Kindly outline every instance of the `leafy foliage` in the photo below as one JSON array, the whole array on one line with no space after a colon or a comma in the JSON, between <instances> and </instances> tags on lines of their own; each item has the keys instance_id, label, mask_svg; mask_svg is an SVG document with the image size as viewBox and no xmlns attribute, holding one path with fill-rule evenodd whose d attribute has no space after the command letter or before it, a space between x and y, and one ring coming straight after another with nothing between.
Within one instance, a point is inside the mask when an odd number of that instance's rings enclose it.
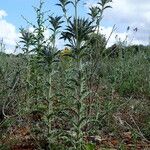
<instances>
[{"instance_id":1,"label":"leafy foliage","mask_svg":"<svg viewBox=\"0 0 150 150\"><path fill-rule=\"evenodd\" d=\"M106 9L111 8L111 0L102 0L98 2L96 7L89 7L91 19L81 18L78 14L78 6L81 0L59 0L58 6L63 10L63 15L59 16L49 15L43 10L44 2L41 0L39 6L34 8L36 15L36 22L34 24L25 19L29 25L33 28L32 32L24 28L20 28L21 37L19 47L23 50L23 54L13 55L8 55L4 53L5 46L1 43L0 48L2 49L0 53L0 112L1 122L0 126L3 130L3 139L6 140L7 134L6 130L13 130L18 132L10 135L16 139L24 144L19 135L23 136L27 143L33 141L32 146L36 146L34 149L94 150L107 139L102 140L99 136L104 137L108 136L109 141L111 138L112 144L119 149L124 146L124 142L135 143L142 139L147 142L149 139L149 105L148 107L150 93L149 46L135 45L131 46L127 46L125 41L115 44L115 49L106 47L108 40L100 32L100 22ZM57 48L56 39L60 39L65 41L66 46L62 51ZM72 5L74 9L74 16L71 17L67 15L67 7ZM52 31L47 39L44 35L45 30ZM120 141L122 134L127 133L127 138ZM11 148L13 142L9 144ZM115 138L119 137L118 142ZM17 146L18 149L23 147ZM114 52L116 56L113 57Z\"/></svg>"}]
</instances>

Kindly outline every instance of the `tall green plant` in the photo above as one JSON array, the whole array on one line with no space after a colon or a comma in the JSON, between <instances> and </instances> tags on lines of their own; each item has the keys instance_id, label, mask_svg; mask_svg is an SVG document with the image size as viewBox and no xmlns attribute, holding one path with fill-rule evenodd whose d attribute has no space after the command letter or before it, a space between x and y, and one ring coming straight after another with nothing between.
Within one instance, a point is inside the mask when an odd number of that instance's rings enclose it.
<instances>
[{"instance_id":1,"label":"tall green plant","mask_svg":"<svg viewBox=\"0 0 150 150\"><path fill-rule=\"evenodd\" d=\"M31 68L30 83L32 86L33 92L31 95L31 99L36 99L36 103L34 104L37 109L35 110L39 109L39 104L43 103L44 109L41 114L44 114L45 118L44 124L45 122L47 129L46 137L48 142L48 146L50 150L53 142L52 123L54 117L53 102L55 96L55 92L53 89L53 76L54 76L56 72L56 68L58 67L54 64L58 62L58 58L57 56L59 52L56 47L56 41L57 35L59 32L59 28L60 28L63 21L61 21L61 17L59 16L54 17L49 15L48 19L45 19L45 12L43 12L43 6L44 2L40 0L40 4L39 7L34 7L37 16L36 21L36 25L34 25L28 21L27 22L33 27L33 31L32 34L31 34L23 29L22 28L21 32L23 36L21 41L24 45L23 49L28 58L30 58L30 62ZM45 39L44 34L44 32L48 29L52 31L52 33L48 39ZM46 26L46 20L50 25L49 29ZM48 103L48 106L45 107L45 103ZM29 78L27 74L27 81L28 79Z\"/></svg>"},{"instance_id":2,"label":"tall green plant","mask_svg":"<svg viewBox=\"0 0 150 150\"><path fill-rule=\"evenodd\" d=\"M68 0L59 0L59 4L58 2L56 5L61 7L62 11L63 11L64 17L66 20L67 24L68 24L70 17L67 16L67 8L66 8L69 3L70 5L70 1Z\"/></svg>"},{"instance_id":3,"label":"tall green plant","mask_svg":"<svg viewBox=\"0 0 150 150\"><path fill-rule=\"evenodd\" d=\"M97 4L97 6L92 6L89 8L90 12L88 13L91 17L94 22L95 20L97 32L98 34L100 31L100 23L102 19L104 11L106 10L104 9L113 8L108 4L112 2L112 0L100 0Z\"/></svg>"},{"instance_id":4,"label":"tall green plant","mask_svg":"<svg viewBox=\"0 0 150 150\"><path fill-rule=\"evenodd\" d=\"M68 85L68 90L72 90L73 93L69 96L73 103L72 107L68 106L65 110L65 115L67 112L67 118L71 120L68 122L70 122L72 126L71 131L69 138L71 137L71 139L67 139L71 142L74 149L80 149L78 150L84 149L84 142L83 137L84 139L84 134L83 129L89 120L89 116L86 116L87 107L85 104L86 99L88 96L90 92L87 90L86 85L86 75L84 71L85 68L83 62L83 58L87 55L85 49L86 49L85 42L88 38L88 35L94 31L94 27L91 24L93 23L86 19L74 18L73 21L70 21L69 24L64 32L62 32L62 38L67 41L68 39L69 43L65 45L69 46L72 50L72 52L70 55L74 60L75 65L73 69L72 67L70 71L74 73L71 76L67 81Z\"/></svg>"},{"instance_id":5,"label":"tall green plant","mask_svg":"<svg viewBox=\"0 0 150 150\"><path fill-rule=\"evenodd\" d=\"M25 82L26 84L26 105L25 103L26 107L27 108L25 109L30 111L30 106L31 108L30 103L30 77L31 67L30 62L31 58L30 55L31 47L34 43L34 35L30 32L27 30L23 28L20 28L21 37L19 38L21 39L20 42L22 45L23 43L22 51L24 52L26 60L25 58L25 62L27 63L25 70L27 71L25 71L27 75L26 76Z\"/></svg>"}]
</instances>

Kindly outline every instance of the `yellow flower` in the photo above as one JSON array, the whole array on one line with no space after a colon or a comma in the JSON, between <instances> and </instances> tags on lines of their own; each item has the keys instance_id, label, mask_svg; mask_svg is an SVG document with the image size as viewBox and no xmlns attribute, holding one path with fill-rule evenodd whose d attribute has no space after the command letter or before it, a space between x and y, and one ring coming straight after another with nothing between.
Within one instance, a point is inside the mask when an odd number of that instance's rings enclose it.
<instances>
[{"instance_id":1,"label":"yellow flower","mask_svg":"<svg viewBox=\"0 0 150 150\"><path fill-rule=\"evenodd\" d=\"M60 53L61 57L71 54L72 50L66 47L65 48L65 49L61 51L61 55Z\"/></svg>"}]
</instances>

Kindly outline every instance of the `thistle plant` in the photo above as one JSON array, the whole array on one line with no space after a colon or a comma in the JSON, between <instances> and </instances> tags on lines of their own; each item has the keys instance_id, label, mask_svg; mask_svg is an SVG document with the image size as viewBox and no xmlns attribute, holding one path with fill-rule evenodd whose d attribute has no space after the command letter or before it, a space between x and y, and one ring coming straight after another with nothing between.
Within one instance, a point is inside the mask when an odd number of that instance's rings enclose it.
<instances>
[{"instance_id":1,"label":"thistle plant","mask_svg":"<svg viewBox=\"0 0 150 150\"><path fill-rule=\"evenodd\" d=\"M63 18L61 16L57 16L53 17L54 16L49 16L49 21L52 27L48 28L52 31L52 36L51 40L52 44L52 48L55 49L56 45L55 46L56 42L56 37L59 32L60 32L59 29L60 27L61 29L61 24L65 21L60 20Z\"/></svg>"},{"instance_id":2,"label":"thistle plant","mask_svg":"<svg viewBox=\"0 0 150 150\"><path fill-rule=\"evenodd\" d=\"M88 38L88 35L94 31L94 27L92 26L92 22L91 22L87 19L77 18L77 8L76 8L79 1L75 1L74 5L75 9L75 18L71 21L70 19L69 24L63 33L62 31L62 37L63 39L68 41L69 43L65 45L69 47L72 49L72 54L71 52L70 57L72 57L74 61L74 67L69 71L73 73L73 74L67 81L67 89L72 91L71 95L69 96L68 94L68 98L72 101L73 104L72 107L68 106L64 109L64 113L67 117L72 126L70 130L71 130L70 134L67 136L73 147L73 149L80 149L78 150L84 149L84 142L83 137L84 139L84 134L83 129L89 121L89 117L87 116L86 115L87 107L85 104L86 99L89 95L90 91L87 90L86 85L86 80L85 67L83 63L83 58L87 55L85 50L86 50L85 42Z\"/></svg>"},{"instance_id":3,"label":"thistle plant","mask_svg":"<svg viewBox=\"0 0 150 150\"><path fill-rule=\"evenodd\" d=\"M51 145L52 141L51 141L53 136L52 129L53 113L54 115L53 104L54 106L53 101L55 94L55 93L52 88L53 86L53 77L55 74L57 70L56 69L56 65L54 64L58 62L58 58L55 57L59 54L59 51L56 51L56 42L55 44L57 34L59 33L59 28L60 28L63 21L61 21L61 17L59 16L54 17L50 16L49 17L49 21L51 26L50 29L53 33L52 34L51 43L52 41L52 46L49 47L43 50L44 61L47 67L47 71L48 81L47 80L48 86L48 93L47 97L48 105L48 112L46 116L47 117L48 135L48 139L49 147L51 150Z\"/></svg>"},{"instance_id":4,"label":"thistle plant","mask_svg":"<svg viewBox=\"0 0 150 150\"><path fill-rule=\"evenodd\" d=\"M87 126L92 122L97 122L90 117L92 116L88 116L89 107L86 103L88 98L90 94L87 84L87 80L88 80L86 71L88 62L86 58L89 54L87 50L87 44L89 41L89 36L95 32L95 26L93 21L99 21L100 16L100 9L96 8L97 13L96 11L91 22L87 19L78 17L78 5L81 0L73 0L69 1L65 0L59 0L59 4L56 4L61 7L63 12L66 19L66 26L65 30L61 34L61 39L63 39L67 42L66 46L70 48L71 52L67 55L72 59L70 67L65 73L64 71L66 77L65 82L66 87L65 88L64 97L72 102L73 106L70 106L66 99L66 103L62 102L62 105L65 107L61 113L65 116L68 121L68 125L70 126L70 130L69 135L67 131L67 138L72 145L73 149L78 149L80 150L85 149L84 137L85 135L84 131ZM53 127L53 123L55 122L58 112L55 112L54 102L56 96L56 92L54 88L55 84L55 76L58 71L58 56L59 52L56 47L56 40L63 22L62 20L62 16L56 16L52 15L48 16L48 19L45 19L45 14L42 9L44 2L40 1L40 7L34 7L37 17L37 21L35 25L27 21L34 29L32 34L22 29L21 31L22 35L22 42L24 45L24 51L27 57L27 62L31 62L30 64L31 68L28 72L27 79L27 83L30 82L33 88L34 94L30 97L36 99L36 105L40 102L48 104L44 110L43 114L45 119L44 122L47 128L47 134L48 146L50 150L53 146L53 141L55 141L55 131ZM74 18L67 17L67 9L65 7L72 4L74 8ZM48 39L45 39L44 35L44 31L49 29L52 33ZM102 11L107 8L106 3L102 2L102 3L98 5L102 5ZM48 20L49 25L47 26L45 25ZM32 57L30 56L30 52L33 53ZM97 23L96 26L100 26ZM33 73L30 75L30 71ZM44 101L40 99L46 99ZM33 58L31 60L28 58Z\"/></svg>"},{"instance_id":5,"label":"thistle plant","mask_svg":"<svg viewBox=\"0 0 150 150\"><path fill-rule=\"evenodd\" d=\"M96 32L93 33L89 35L89 39L87 40L86 45L88 53L88 66L90 66L86 69L87 71L87 78L88 78L87 82L89 90L93 91L90 93L89 100L89 112L88 114L90 115L92 110L91 109L92 101L94 101L93 97L97 92L100 86L101 86L100 83L102 75L101 64L103 57L103 53L104 53L106 49L106 45L108 41L106 40L105 36L100 33L100 23L103 17L103 15L106 9L111 8L111 6L109 5L111 2L111 0L100 0L97 4L96 6L92 6L89 8L89 12L88 14L90 17L92 22L93 22L92 24L95 28ZM98 109L97 112L99 111ZM96 107L95 109L97 109Z\"/></svg>"},{"instance_id":6,"label":"thistle plant","mask_svg":"<svg viewBox=\"0 0 150 150\"><path fill-rule=\"evenodd\" d=\"M102 57L105 51L105 48L112 34L115 30L115 25L113 26L112 31L109 36L107 40L102 39L104 38L102 34L100 32L100 23L103 17L103 15L106 9L111 8L112 8L109 4L113 1L111 0L100 0L97 4L96 6L91 6L89 9L90 12L87 14L91 17L91 21L92 19L94 26L95 24L95 29L98 31L91 36L90 37L92 38L89 38L89 42L94 41L93 42L95 42L91 45L90 44L90 42L88 46L90 46L92 46L88 49L92 49L92 51L96 50L96 52L91 52L94 53L97 55L98 52L99 56L100 59L101 55ZM96 58L96 62L99 62L98 58L97 60ZM95 66L94 68L96 68ZM94 40L93 39L94 37Z\"/></svg>"},{"instance_id":7,"label":"thistle plant","mask_svg":"<svg viewBox=\"0 0 150 150\"><path fill-rule=\"evenodd\" d=\"M63 12L64 16L64 18L65 18L67 23L69 23L70 16L69 18L67 15L67 8L66 8L69 3L70 5L70 1L68 0L59 0L59 3L55 5L62 7L61 8Z\"/></svg>"},{"instance_id":8,"label":"thistle plant","mask_svg":"<svg viewBox=\"0 0 150 150\"><path fill-rule=\"evenodd\" d=\"M34 105L37 105L39 100L40 100L43 95L41 93L43 85L42 84L42 69L39 62L42 58L41 54L44 48L46 41L45 37L44 36L44 32L46 29L46 23L47 19L45 19L45 12L43 12L43 8L44 2L41 0L39 6L40 7L34 7L34 10L36 14L36 23L34 24L30 22L26 19L24 18L29 25L30 25L33 30L32 34L33 34L31 38L32 38L32 44L29 51L27 51L28 47L26 48L25 52L26 54L30 53L30 58L31 69L30 67L31 73L31 80L30 82L32 86L31 90L32 92L32 96L34 100ZM25 39L27 43L28 43L27 39ZM27 46L29 45L24 45ZM30 34L29 36L31 36Z\"/></svg>"},{"instance_id":9,"label":"thistle plant","mask_svg":"<svg viewBox=\"0 0 150 150\"><path fill-rule=\"evenodd\" d=\"M99 7L97 6L93 7L95 6L92 6L89 8L90 12L88 14L91 18L93 22L97 22L98 18L98 14L100 13Z\"/></svg>"},{"instance_id":10,"label":"thistle plant","mask_svg":"<svg viewBox=\"0 0 150 150\"><path fill-rule=\"evenodd\" d=\"M91 13L88 13L91 17L94 22L95 20L97 32L98 34L100 30L100 23L102 19L104 11L109 8L113 8L108 4L112 2L112 0L100 0L97 4L97 6L93 6L89 8L90 12Z\"/></svg>"},{"instance_id":11,"label":"thistle plant","mask_svg":"<svg viewBox=\"0 0 150 150\"><path fill-rule=\"evenodd\" d=\"M29 113L30 109L30 92L29 94L30 88L30 73L31 69L30 60L31 59L30 56L30 49L31 47L34 43L34 35L30 32L29 31L24 29L25 28L20 28L21 37L19 38L21 39L20 42L20 43L24 44L23 45L22 49L26 57L26 58L25 62L27 63L25 71L27 73L26 78L26 82L25 80L26 84L26 109Z\"/></svg>"},{"instance_id":12,"label":"thistle plant","mask_svg":"<svg viewBox=\"0 0 150 150\"><path fill-rule=\"evenodd\" d=\"M43 133L48 136L46 136L46 140L48 141L48 146L50 150L53 142L52 123L54 117L53 102L55 94L53 90L53 76L54 76L56 72L56 67L55 63L59 62L58 61L57 56L59 52L56 48L56 41L57 35L59 32L59 28L60 28L63 21L61 21L61 17L59 16L54 17L49 15L48 19L45 19L45 12L43 12L43 6L44 2L40 0L40 4L39 7L34 7L37 17L36 22L37 20L36 25L33 24L28 21L27 22L32 26L33 30L32 34L28 32L27 32L23 29L21 29L22 37L22 42L24 46L23 49L27 57L28 58L27 62L30 62L32 75L27 75L27 84L30 77L30 84L32 85L32 89L29 91L33 91L31 98L36 100L36 103L34 103L35 107L41 111L39 107L42 102L43 105L42 114L44 114L43 118L45 118L43 121L47 128L47 133ZM45 30L50 30L53 32L52 33L48 39L45 39L44 34ZM47 29L46 23L48 22L49 24ZM47 105L49 106L45 106L45 103L49 104ZM29 69L28 72L29 74Z\"/></svg>"},{"instance_id":13,"label":"thistle plant","mask_svg":"<svg viewBox=\"0 0 150 150\"><path fill-rule=\"evenodd\" d=\"M110 38L112 34L116 29L115 30L115 25L114 25L110 34L107 40L105 40L101 41L101 40L103 36L100 32L100 24L103 17L103 15L106 9L113 8L110 5L112 1L113 0L100 0L97 4L96 6L91 6L89 9L90 12L87 14L91 17L91 21L92 19L94 26L95 24L95 28L97 31L94 36L94 41L95 42L92 46L91 44L92 47L88 48L93 50L92 51L96 50L94 49L98 50L98 52L96 51L96 53L101 54L99 56L99 58L104 55L106 46L107 45ZM92 41L93 40L93 36L90 36L89 41ZM97 60L96 58L96 62L99 62L98 58ZM102 44L98 44L102 42L103 42ZM96 46L93 46L94 44ZM96 37L97 35L97 38L95 38ZM103 45L102 47L100 46ZM92 52L94 53L95 53L95 52ZM96 68L95 66L94 68Z\"/></svg>"}]
</instances>

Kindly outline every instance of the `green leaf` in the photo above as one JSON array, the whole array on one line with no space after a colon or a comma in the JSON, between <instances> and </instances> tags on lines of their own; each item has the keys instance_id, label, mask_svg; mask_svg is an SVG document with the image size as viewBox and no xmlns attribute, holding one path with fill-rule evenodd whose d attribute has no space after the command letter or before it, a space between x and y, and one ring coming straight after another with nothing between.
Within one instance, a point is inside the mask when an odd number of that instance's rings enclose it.
<instances>
[{"instance_id":1,"label":"green leaf","mask_svg":"<svg viewBox=\"0 0 150 150\"><path fill-rule=\"evenodd\" d=\"M72 82L77 86L79 86L80 85L78 81L77 80L72 78L73 79L67 79Z\"/></svg>"},{"instance_id":2,"label":"green leaf","mask_svg":"<svg viewBox=\"0 0 150 150\"><path fill-rule=\"evenodd\" d=\"M96 145L92 143L89 143L84 145L85 149L86 150L95 150L96 149Z\"/></svg>"},{"instance_id":3,"label":"green leaf","mask_svg":"<svg viewBox=\"0 0 150 150\"><path fill-rule=\"evenodd\" d=\"M88 91L86 92L84 92L81 97L81 100L85 100L83 99L87 98L87 96L91 93Z\"/></svg>"}]
</instances>

